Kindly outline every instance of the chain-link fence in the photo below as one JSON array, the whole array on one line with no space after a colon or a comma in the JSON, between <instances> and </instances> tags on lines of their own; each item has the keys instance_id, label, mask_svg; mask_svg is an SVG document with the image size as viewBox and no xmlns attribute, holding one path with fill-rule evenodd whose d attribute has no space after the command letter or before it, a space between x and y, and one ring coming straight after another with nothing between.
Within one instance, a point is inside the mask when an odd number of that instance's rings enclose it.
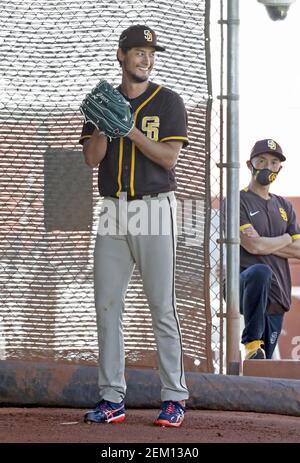
<instances>
[{"instance_id":1,"label":"chain-link fence","mask_svg":"<svg viewBox=\"0 0 300 463\"><path fill-rule=\"evenodd\" d=\"M164 0L148 2L144 0L113 1L93 0L83 3L76 0L9 0L1 3L1 117L1 156L0 160L1 198L1 215L0 340L1 358L41 359L95 362L97 357L97 340L93 296L93 248L101 199L97 190L97 173L85 165L78 142L83 120L78 108L85 95L103 77L116 86L120 80L120 68L116 58L117 41L122 30L133 24L147 24L157 32L160 43L167 47L167 52L157 56L153 81L171 87L184 98L189 118L189 147L182 152L176 171L179 187L177 194L182 223L182 232L178 240L178 261L176 277L178 307L184 343L186 370L217 372L220 368L220 348L222 344L222 325L217 317L219 306L218 272L220 256L216 239L219 230L218 211L211 202L216 186L219 181L214 168L219 151L219 143L214 135L214 146L210 144L210 127L218 131L217 118L211 126L211 92L209 86L209 18L210 2L205 0L179 2ZM150 315L139 275L135 271L127 295L124 322L127 366L155 367L155 344ZM214 109L213 114L217 117L218 110ZM211 145L214 158L210 157Z\"/></svg>"}]
</instances>

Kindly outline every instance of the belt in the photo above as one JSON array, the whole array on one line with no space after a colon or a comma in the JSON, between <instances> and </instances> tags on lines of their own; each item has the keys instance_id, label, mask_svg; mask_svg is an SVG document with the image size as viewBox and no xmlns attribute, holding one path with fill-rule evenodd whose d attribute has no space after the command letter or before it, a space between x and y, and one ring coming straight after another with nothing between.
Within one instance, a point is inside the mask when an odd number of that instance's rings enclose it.
<instances>
[{"instance_id":1,"label":"belt","mask_svg":"<svg viewBox=\"0 0 300 463\"><path fill-rule=\"evenodd\" d=\"M126 201L140 200L144 200L149 199L153 197L158 197L160 193L150 193L152 194L142 195L128 196L126 197ZM116 199L121 199L116 196L110 196ZM121 197L122 199L122 196Z\"/></svg>"}]
</instances>

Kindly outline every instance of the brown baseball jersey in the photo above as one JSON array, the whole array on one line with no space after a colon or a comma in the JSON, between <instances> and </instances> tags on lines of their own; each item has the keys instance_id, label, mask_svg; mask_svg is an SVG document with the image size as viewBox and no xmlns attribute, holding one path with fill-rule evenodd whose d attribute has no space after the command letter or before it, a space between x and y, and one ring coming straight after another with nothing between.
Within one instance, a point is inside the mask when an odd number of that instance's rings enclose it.
<instances>
[{"instance_id":1,"label":"brown baseball jersey","mask_svg":"<svg viewBox=\"0 0 300 463\"><path fill-rule=\"evenodd\" d=\"M106 154L99 167L98 180L99 191L101 196L108 196L119 197L122 192L127 193L128 197L132 197L173 191L177 188L174 169L167 170L143 155L131 140L125 136L108 142ZM174 141L181 141L185 147L188 143L187 130L187 116L183 101L177 93L169 89L150 82L146 91L138 97L133 99L128 99L134 111L135 126L145 135L152 140L161 142ZM79 143L83 144L85 140L91 137L95 127L90 123L86 123L83 127ZM117 88L121 93L121 86Z\"/></svg>"},{"instance_id":2,"label":"brown baseball jersey","mask_svg":"<svg viewBox=\"0 0 300 463\"><path fill-rule=\"evenodd\" d=\"M247 188L240 192L240 229L242 230L252 225L261 237L274 237L289 233L294 241L300 238L300 228L296 220L296 215L290 202L283 197L271 194L270 199L266 200L261 197ZM271 288L269 296L270 303L280 304L286 312L289 310L291 302L291 279L288 259L273 255L255 255L248 253L241 245L240 252L240 258L241 272L253 264L261 263L269 265L273 271Z\"/></svg>"}]
</instances>

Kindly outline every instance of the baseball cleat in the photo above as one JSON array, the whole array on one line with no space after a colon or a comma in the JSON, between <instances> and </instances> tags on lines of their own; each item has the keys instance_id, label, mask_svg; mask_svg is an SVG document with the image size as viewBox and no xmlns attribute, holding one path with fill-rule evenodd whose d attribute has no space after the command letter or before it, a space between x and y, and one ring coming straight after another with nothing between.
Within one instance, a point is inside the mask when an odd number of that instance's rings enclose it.
<instances>
[{"instance_id":1,"label":"baseball cleat","mask_svg":"<svg viewBox=\"0 0 300 463\"><path fill-rule=\"evenodd\" d=\"M125 420L125 413L124 402L118 403L111 402L106 400L102 400L96 404L95 409L87 412L84 416L84 422L89 423L119 423Z\"/></svg>"},{"instance_id":2,"label":"baseball cleat","mask_svg":"<svg viewBox=\"0 0 300 463\"><path fill-rule=\"evenodd\" d=\"M260 340L256 340L245 344L245 359L248 360L252 359L256 360L257 359L265 359L266 357L264 349L261 347L264 343Z\"/></svg>"},{"instance_id":3,"label":"baseball cleat","mask_svg":"<svg viewBox=\"0 0 300 463\"><path fill-rule=\"evenodd\" d=\"M161 410L159 415L157 419L154 423L155 425L169 427L180 427L184 419L185 407L178 402L174 401L164 401L161 406Z\"/></svg>"}]
</instances>

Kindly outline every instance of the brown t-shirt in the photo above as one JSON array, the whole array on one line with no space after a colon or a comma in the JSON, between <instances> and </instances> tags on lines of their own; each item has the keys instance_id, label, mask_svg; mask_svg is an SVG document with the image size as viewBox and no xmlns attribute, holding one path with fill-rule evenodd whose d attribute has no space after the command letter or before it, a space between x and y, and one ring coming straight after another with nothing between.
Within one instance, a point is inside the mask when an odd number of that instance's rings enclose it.
<instances>
[{"instance_id":1,"label":"brown t-shirt","mask_svg":"<svg viewBox=\"0 0 300 463\"><path fill-rule=\"evenodd\" d=\"M272 194L269 200L265 200L247 188L240 192L240 229L247 228L247 226L252 225L259 235L265 237L276 237L288 233L292 236L293 240L300 239L300 228L296 220L296 216L291 203L282 197ZM271 305L281 305L285 311L289 310L291 302L291 279L288 259L273 255L255 255L248 253L242 246L240 249L240 258L241 272L253 264L261 263L269 265L273 271L271 288L269 296L269 301Z\"/></svg>"}]
</instances>

